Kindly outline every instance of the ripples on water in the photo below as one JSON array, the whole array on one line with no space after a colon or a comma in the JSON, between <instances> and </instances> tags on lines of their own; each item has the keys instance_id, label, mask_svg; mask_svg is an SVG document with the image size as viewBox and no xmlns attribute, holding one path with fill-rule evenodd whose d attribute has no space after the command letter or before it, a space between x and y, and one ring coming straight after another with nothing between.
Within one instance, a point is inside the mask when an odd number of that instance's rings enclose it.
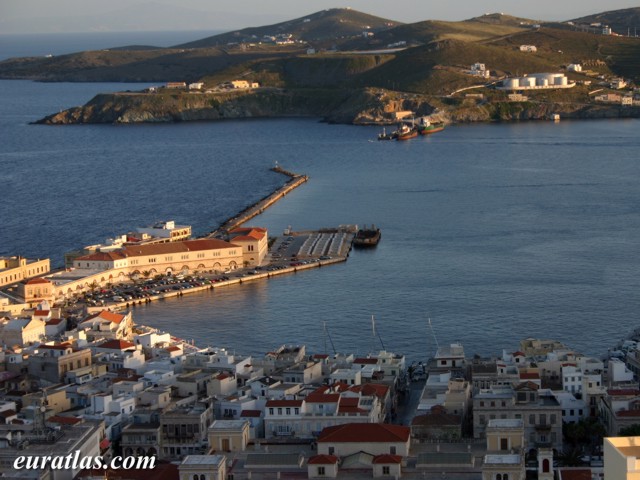
<instances>
[{"instance_id":1,"label":"ripples on water","mask_svg":"<svg viewBox=\"0 0 640 480\"><path fill-rule=\"evenodd\" d=\"M4 226L0 234L0 254L48 255L59 265L64 251L164 218L192 224L196 233L203 233L286 181L268 170L276 161L286 168L312 176L307 183L252 222L277 233L287 226L305 229L351 223L376 223L384 230L381 244L373 251L353 251L348 263L135 308L134 319L196 341L257 355L285 342L306 343L311 351L324 351L323 321L327 324L337 350L364 353L381 347L371 336L371 314L387 348L417 360L433 353L436 344L426 322L430 316L439 344L461 340L468 353L499 354L503 348L516 349L519 340L528 336L557 338L587 353L598 355L638 324L639 299L640 167L637 158L640 122L636 120L482 125L451 128L440 134L403 143L374 141L378 128L329 125L306 119L258 120L166 125L45 127L25 124L65 106L83 103L97 91L113 89L113 85L35 84L24 82L1 82L0 167L5 189L0 211Z\"/></svg>"}]
</instances>

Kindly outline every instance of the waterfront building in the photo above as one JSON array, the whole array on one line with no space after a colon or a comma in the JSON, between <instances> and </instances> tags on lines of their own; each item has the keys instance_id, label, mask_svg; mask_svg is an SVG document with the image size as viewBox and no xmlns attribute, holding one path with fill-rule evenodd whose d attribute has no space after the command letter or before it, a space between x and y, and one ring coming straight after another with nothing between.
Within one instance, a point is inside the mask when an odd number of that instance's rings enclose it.
<instances>
[{"instance_id":1,"label":"waterfront building","mask_svg":"<svg viewBox=\"0 0 640 480\"><path fill-rule=\"evenodd\" d=\"M632 371L628 369L625 363L621 360L617 358L612 358L608 360L607 379L607 386L610 388L622 388L633 385L637 387L638 382L634 380L634 375Z\"/></svg>"},{"instance_id":2,"label":"waterfront building","mask_svg":"<svg viewBox=\"0 0 640 480\"><path fill-rule=\"evenodd\" d=\"M19 256L13 256L11 257L0 257L0 287L20 282L38 276L42 276L50 271L50 259L29 259Z\"/></svg>"},{"instance_id":3,"label":"waterfront building","mask_svg":"<svg viewBox=\"0 0 640 480\"><path fill-rule=\"evenodd\" d=\"M263 262L268 252L268 238L266 229L257 227L240 227L232 229L228 233L229 241L235 245L242 247L243 261L243 266L248 267L260 266Z\"/></svg>"},{"instance_id":4,"label":"waterfront building","mask_svg":"<svg viewBox=\"0 0 640 480\"><path fill-rule=\"evenodd\" d=\"M640 437L613 437L609 438L604 438L604 478L608 479L625 480L632 480L640 478Z\"/></svg>"},{"instance_id":5,"label":"waterfront building","mask_svg":"<svg viewBox=\"0 0 640 480\"><path fill-rule=\"evenodd\" d=\"M185 225L176 225L175 221L171 220L170 221L158 222L148 227L137 227L136 232L140 234L140 238L133 238L129 239L129 243L137 242L150 243L148 242L159 243L172 242L189 240L191 238L192 230L191 226Z\"/></svg>"}]
</instances>

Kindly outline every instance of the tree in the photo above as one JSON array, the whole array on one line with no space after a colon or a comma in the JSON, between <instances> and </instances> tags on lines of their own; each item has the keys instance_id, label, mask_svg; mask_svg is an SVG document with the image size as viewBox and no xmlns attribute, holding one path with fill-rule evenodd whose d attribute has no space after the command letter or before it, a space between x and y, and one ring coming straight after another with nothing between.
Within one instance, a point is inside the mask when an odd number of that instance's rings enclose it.
<instances>
[{"instance_id":1,"label":"tree","mask_svg":"<svg viewBox=\"0 0 640 480\"><path fill-rule=\"evenodd\" d=\"M619 433L619 436L640 436L640 424L634 424L627 427L621 429Z\"/></svg>"}]
</instances>

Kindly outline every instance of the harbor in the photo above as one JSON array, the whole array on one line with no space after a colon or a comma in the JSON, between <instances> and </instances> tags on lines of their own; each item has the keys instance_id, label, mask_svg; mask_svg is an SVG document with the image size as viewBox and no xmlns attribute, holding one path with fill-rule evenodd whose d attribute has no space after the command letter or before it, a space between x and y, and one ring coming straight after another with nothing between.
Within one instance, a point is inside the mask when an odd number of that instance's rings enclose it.
<instances>
[{"instance_id":1,"label":"harbor","mask_svg":"<svg viewBox=\"0 0 640 480\"><path fill-rule=\"evenodd\" d=\"M214 238L245 223L264 212L268 208L276 203L288 194L309 180L309 176L293 173L278 166L277 161L275 166L271 168L271 171L290 177L289 181L275 191L221 224L217 229L206 235L206 238Z\"/></svg>"}]
</instances>

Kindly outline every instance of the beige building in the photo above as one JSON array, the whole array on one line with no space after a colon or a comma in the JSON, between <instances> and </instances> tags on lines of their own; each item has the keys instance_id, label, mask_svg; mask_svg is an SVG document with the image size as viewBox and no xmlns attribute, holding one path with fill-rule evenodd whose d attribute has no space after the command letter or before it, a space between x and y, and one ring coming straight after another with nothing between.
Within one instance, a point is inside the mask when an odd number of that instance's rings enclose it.
<instances>
[{"instance_id":1,"label":"beige building","mask_svg":"<svg viewBox=\"0 0 640 480\"><path fill-rule=\"evenodd\" d=\"M45 300L48 301L52 301L55 294L55 289L52 282L44 278L33 278L28 280L24 280L18 284L18 296L24 299L25 303L32 305L35 305Z\"/></svg>"},{"instance_id":2,"label":"beige building","mask_svg":"<svg viewBox=\"0 0 640 480\"><path fill-rule=\"evenodd\" d=\"M106 310L100 312L89 316L78 325L78 330L84 330L91 339L96 339L100 338L109 339L131 339L133 326L132 314L130 311L124 314L117 313Z\"/></svg>"},{"instance_id":3,"label":"beige building","mask_svg":"<svg viewBox=\"0 0 640 480\"><path fill-rule=\"evenodd\" d=\"M75 349L69 342L47 345L40 345L35 353L29 357L28 367L29 374L52 383L62 382L68 372L79 370L91 366L92 360L90 349Z\"/></svg>"},{"instance_id":4,"label":"beige building","mask_svg":"<svg viewBox=\"0 0 640 480\"><path fill-rule=\"evenodd\" d=\"M188 455L178 467L179 473L179 480L227 480L226 469L226 456L222 455Z\"/></svg>"},{"instance_id":5,"label":"beige building","mask_svg":"<svg viewBox=\"0 0 640 480\"><path fill-rule=\"evenodd\" d=\"M199 239L156 244L130 245L107 252L98 252L76 258L73 262L73 271L52 275L48 278L55 284L54 292L57 298L80 291L90 290L92 283L102 285L127 281L132 276L153 276L157 274L187 274L204 271L219 272L241 268L244 263L242 246L216 239Z\"/></svg>"},{"instance_id":6,"label":"beige building","mask_svg":"<svg viewBox=\"0 0 640 480\"><path fill-rule=\"evenodd\" d=\"M318 454L333 455L343 457L362 452L375 456L389 454L407 457L409 453L410 441L410 428L406 426L372 423L364 424L353 423L324 428L318 438L317 443Z\"/></svg>"},{"instance_id":7,"label":"beige building","mask_svg":"<svg viewBox=\"0 0 640 480\"><path fill-rule=\"evenodd\" d=\"M18 256L13 257L0 257L0 287L23 281L32 277L47 274L50 270L50 259L41 259L33 260Z\"/></svg>"},{"instance_id":8,"label":"beige building","mask_svg":"<svg viewBox=\"0 0 640 480\"><path fill-rule=\"evenodd\" d=\"M605 479L626 480L640 480L640 437L612 437L604 439L604 471Z\"/></svg>"},{"instance_id":9,"label":"beige building","mask_svg":"<svg viewBox=\"0 0 640 480\"><path fill-rule=\"evenodd\" d=\"M339 458L334 455L316 455L309 458L307 465L308 471L308 478L336 478L338 474L338 470Z\"/></svg>"},{"instance_id":10,"label":"beige building","mask_svg":"<svg viewBox=\"0 0 640 480\"><path fill-rule=\"evenodd\" d=\"M13 319L0 324L0 343L10 347L17 345L24 346L41 341L45 334L45 328L46 324L42 320L36 319Z\"/></svg>"},{"instance_id":11,"label":"beige building","mask_svg":"<svg viewBox=\"0 0 640 480\"><path fill-rule=\"evenodd\" d=\"M524 422L519 419L507 420L498 419L489 421L486 429L487 453L484 458L482 469L482 480L522 480L526 479L525 464L525 451Z\"/></svg>"},{"instance_id":12,"label":"beige building","mask_svg":"<svg viewBox=\"0 0 640 480\"><path fill-rule=\"evenodd\" d=\"M250 423L246 420L215 420L208 429L208 440L211 451L219 452L245 451L250 439Z\"/></svg>"},{"instance_id":13,"label":"beige building","mask_svg":"<svg viewBox=\"0 0 640 480\"><path fill-rule=\"evenodd\" d=\"M266 229L257 227L239 227L229 231L229 241L236 245L242 246L243 266L260 266L268 251L268 238Z\"/></svg>"}]
</instances>

